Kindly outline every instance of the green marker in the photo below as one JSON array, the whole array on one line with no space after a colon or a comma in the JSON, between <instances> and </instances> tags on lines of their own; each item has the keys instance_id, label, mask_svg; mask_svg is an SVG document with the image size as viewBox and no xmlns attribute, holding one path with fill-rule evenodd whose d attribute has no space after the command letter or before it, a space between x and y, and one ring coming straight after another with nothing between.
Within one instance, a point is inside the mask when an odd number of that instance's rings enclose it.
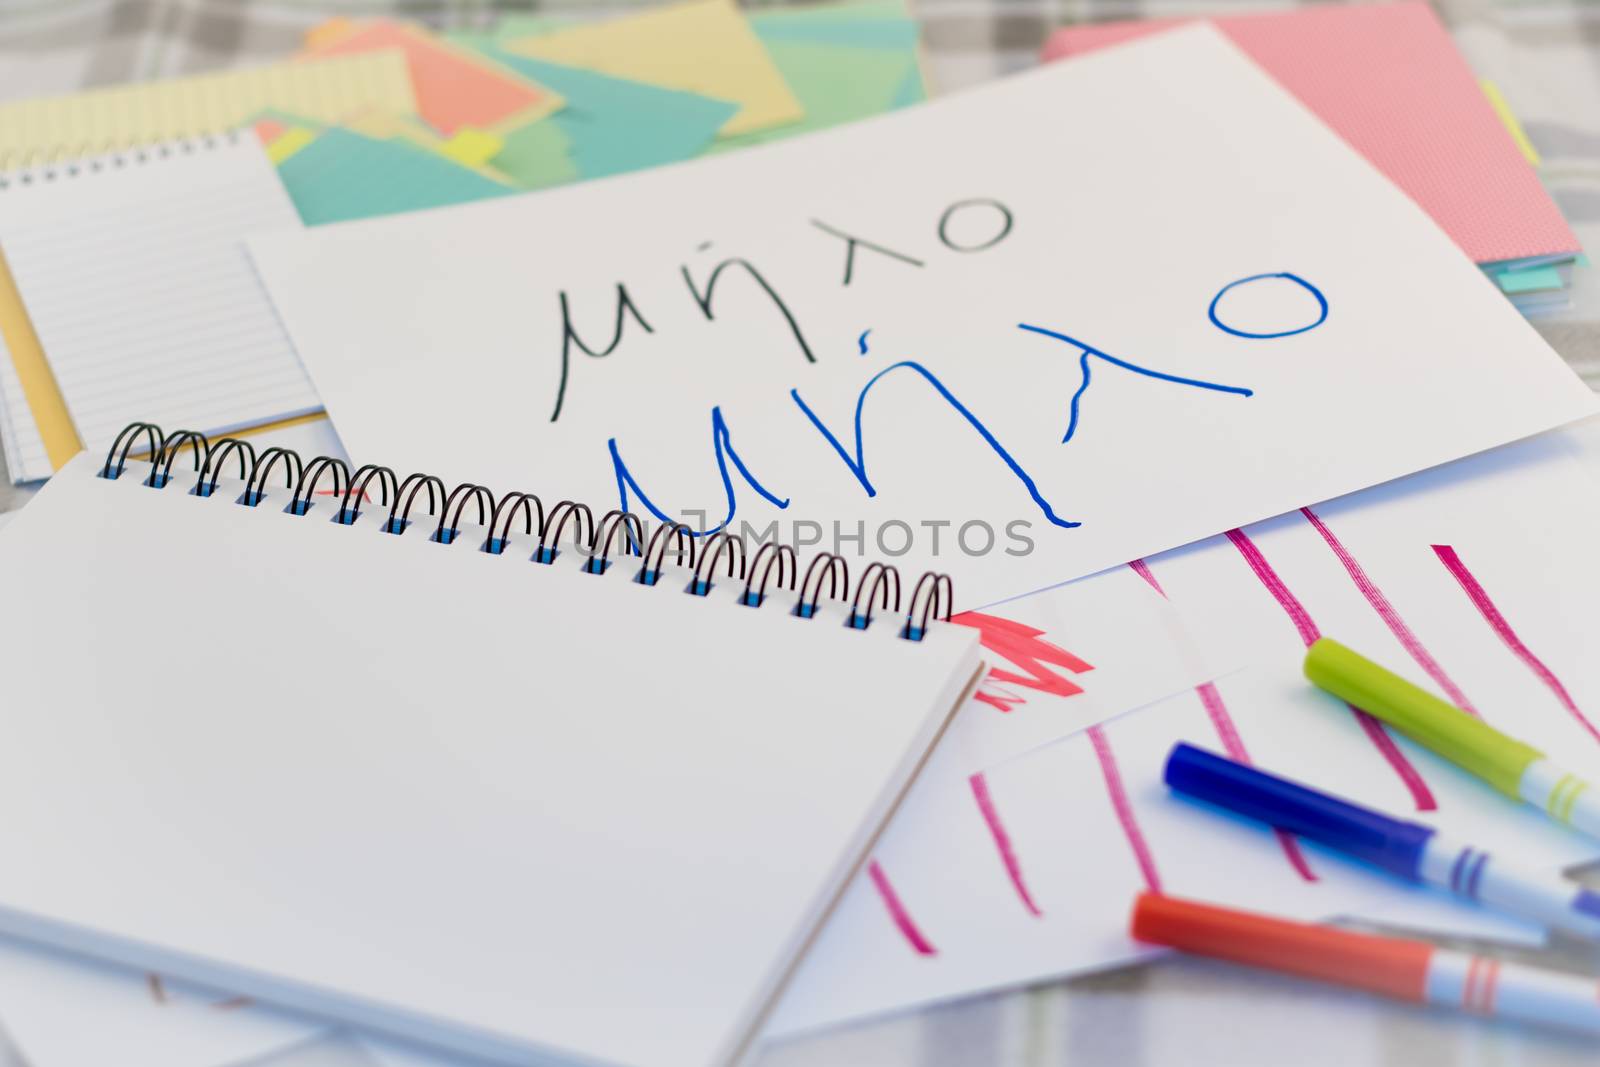
<instances>
[{"instance_id":1,"label":"green marker","mask_svg":"<svg viewBox=\"0 0 1600 1067\"><path fill-rule=\"evenodd\" d=\"M1335 641L1322 637L1308 649L1304 668L1307 678L1320 688L1390 724L1405 735L1489 783L1503 794L1543 809L1553 819L1600 839L1600 791L1593 790L1588 782L1553 763L1542 752L1507 735Z\"/></svg>"}]
</instances>

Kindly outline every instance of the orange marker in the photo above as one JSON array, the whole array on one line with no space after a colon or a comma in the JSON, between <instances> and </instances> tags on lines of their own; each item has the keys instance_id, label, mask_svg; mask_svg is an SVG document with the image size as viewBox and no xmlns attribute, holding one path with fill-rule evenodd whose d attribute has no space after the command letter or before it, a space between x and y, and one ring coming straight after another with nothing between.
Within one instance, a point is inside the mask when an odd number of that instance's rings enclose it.
<instances>
[{"instance_id":1,"label":"orange marker","mask_svg":"<svg viewBox=\"0 0 1600 1067\"><path fill-rule=\"evenodd\" d=\"M1600 1035L1600 981L1437 948L1426 942L1360 934L1146 893L1139 897L1132 916L1131 933L1136 939L1192 953L1372 991L1389 997Z\"/></svg>"}]
</instances>

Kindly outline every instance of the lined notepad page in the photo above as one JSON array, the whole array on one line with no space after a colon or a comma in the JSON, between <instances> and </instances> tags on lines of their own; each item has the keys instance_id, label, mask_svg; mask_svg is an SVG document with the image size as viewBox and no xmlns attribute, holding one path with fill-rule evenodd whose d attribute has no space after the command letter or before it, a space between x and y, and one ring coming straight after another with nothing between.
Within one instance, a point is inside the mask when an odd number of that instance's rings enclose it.
<instances>
[{"instance_id":1,"label":"lined notepad page","mask_svg":"<svg viewBox=\"0 0 1600 1067\"><path fill-rule=\"evenodd\" d=\"M273 108L321 122L339 123L370 113L413 114L417 105L403 54L392 50L353 56L306 60L93 90L65 96L26 100L0 105L0 166L8 167L168 139L214 133L243 124L264 109Z\"/></svg>"},{"instance_id":2,"label":"lined notepad page","mask_svg":"<svg viewBox=\"0 0 1600 1067\"><path fill-rule=\"evenodd\" d=\"M0 194L0 242L78 436L90 450L105 448L125 425L140 418L210 433L233 430L320 409L320 404L241 243L247 235L301 225L295 210L257 139L246 133L195 142L179 142L55 168L51 173L12 174Z\"/></svg>"}]
</instances>

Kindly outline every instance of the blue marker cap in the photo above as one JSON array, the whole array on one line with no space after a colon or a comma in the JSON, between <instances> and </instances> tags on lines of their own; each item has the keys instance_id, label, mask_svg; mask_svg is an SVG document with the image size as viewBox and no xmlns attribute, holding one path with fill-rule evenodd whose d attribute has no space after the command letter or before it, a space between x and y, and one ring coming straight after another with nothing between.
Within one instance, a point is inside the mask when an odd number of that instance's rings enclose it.
<instances>
[{"instance_id":1,"label":"blue marker cap","mask_svg":"<svg viewBox=\"0 0 1600 1067\"><path fill-rule=\"evenodd\" d=\"M1425 847L1434 832L1430 827L1398 820L1181 742L1170 753L1163 777L1171 789L1280 828L1411 880L1420 881L1419 865Z\"/></svg>"}]
</instances>

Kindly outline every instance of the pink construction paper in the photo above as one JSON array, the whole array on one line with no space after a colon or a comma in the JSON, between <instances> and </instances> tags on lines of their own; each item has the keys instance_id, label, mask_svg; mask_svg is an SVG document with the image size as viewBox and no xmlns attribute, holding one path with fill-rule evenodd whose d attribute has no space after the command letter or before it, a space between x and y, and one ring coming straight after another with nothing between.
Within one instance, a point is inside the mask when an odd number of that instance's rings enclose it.
<instances>
[{"instance_id":1,"label":"pink construction paper","mask_svg":"<svg viewBox=\"0 0 1600 1067\"><path fill-rule=\"evenodd\" d=\"M1209 20L1273 77L1413 198L1475 262L1484 262L1579 252L1579 241L1487 101L1476 77L1427 3L1409 2L1374 6L1316 6L1293 11L1219 17ZM1045 61L1075 56L1197 20L1174 18L1107 23L1059 30L1045 43Z\"/></svg>"}]
</instances>

